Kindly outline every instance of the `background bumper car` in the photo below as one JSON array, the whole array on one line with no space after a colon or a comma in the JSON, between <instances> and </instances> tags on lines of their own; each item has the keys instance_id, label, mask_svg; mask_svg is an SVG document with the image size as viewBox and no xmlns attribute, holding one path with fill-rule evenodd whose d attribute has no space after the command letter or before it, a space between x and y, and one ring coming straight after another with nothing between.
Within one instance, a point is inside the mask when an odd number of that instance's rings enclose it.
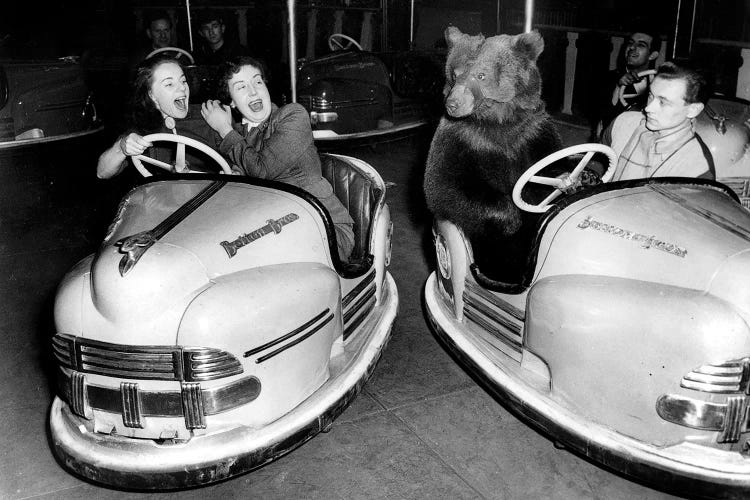
<instances>
[{"instance_id":1,"label":"background bumper car","mask_svg":"<svg viewBox=\"0 0 750 500\"><path fill-rule=\"evenodd\" d=\"M84 136L99 131L103 128L98 119L93 96L87 86L82 68L76 58L63 58L51 60L34 60L0 59L0 150L5 149Z\"/></svg>"}]
</instances>

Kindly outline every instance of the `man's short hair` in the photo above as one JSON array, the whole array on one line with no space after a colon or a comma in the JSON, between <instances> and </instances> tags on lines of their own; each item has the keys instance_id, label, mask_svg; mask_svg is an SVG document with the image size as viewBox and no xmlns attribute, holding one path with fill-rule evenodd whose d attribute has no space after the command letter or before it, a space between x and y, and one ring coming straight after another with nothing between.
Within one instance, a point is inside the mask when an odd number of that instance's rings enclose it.
<instances>
[{"instance_id":1,"label":"man's short hair","mask_svg":"<svg viewBox=\"0 0 750 500\"><path fill-rule=\"evenodd\" d=\"M703 71L688 64L683 64L679 65L673 62L667 62L658 67L656 77L668 80L676 80L681 79L685 81L686 87L684 99L688 104L697 103L699 102L705 104L710 97L711 91L706 77Z\"/></svg>"},{"instance_id":2,"label":"man's short hair","mask_svg":"<svg viewBox=\"0 0 750 500\"><path fill-rule=\"evenodd\" d=\"M197 23L199 27L210 23L216 21L223 25L225 24L224 17L223 13L217 9L204 9L197 12Z\"/></svg>"},{"instance_id":3,"label":"man's short hair","mask_svg":"<svg viewBox=\"0 0 750 500\"><path fill-rule=\"evenodd\" d=\"M631 26L630 35L637 33L642 33L651 37L650 52L659 52L661 48L661 36L656 28L648 21L641 20L636 22Z\"/></svg>"},{"instance_id":4,"label":"man's short hair","mask_svg":"<svg viewBox=\"0 0 750 500\"><path fill-rule=\"evenodd\" d=\"M155 10L147 11L146 18L146 27L149 28L153 22L160 20L166 20L169 24L171 28L172 24L172 20L166 10L160 9Z\"/></svg>"}]
</instances>

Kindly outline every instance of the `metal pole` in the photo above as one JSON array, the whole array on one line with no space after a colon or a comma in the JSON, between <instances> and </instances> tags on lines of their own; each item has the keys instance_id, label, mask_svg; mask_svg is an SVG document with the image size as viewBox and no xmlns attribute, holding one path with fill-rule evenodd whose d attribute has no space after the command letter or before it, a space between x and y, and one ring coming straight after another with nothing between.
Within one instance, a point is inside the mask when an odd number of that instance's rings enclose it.
<instances>
[{"instance_id":1,"label":"metal pole","mask_svg":"<svg viewBox=\"0 0 750 500\"><path fill-rule=\"evenodd\" d=\"M526 0L525 5L525 13L524 32L527 33L531 31L532 27L533 16L534 0Z\"/></svg>"},{"instance_id":2,"label":"metal pole","mask_svg":"<svg viewBox=\"0 0 750 500\"><path fill-rule=\"evenodd\" d=\"M414 0L411 0L410 5L410 20L409 43L409 49L414 49Z\"/></svg>"},{"instance_id":3,"label":"metal pole","mask_svg":"<svg viewBox=\"0 0 750 500\"><path fill-rule=\"evenodd\" d=\"M186 0L187 22L188 26L189 38L190 52L192 53L194 49L193 46L192 27L191 20L190 5L190 1Z\"/></svg>"},{"instance_id":4,"label":"metal pole","mask_svg":"<svg viewBox=\"0 0 750 500\"><path fill-rule=\"evenodd\" d=\"M674 37L672 55L672 59L676 59L677 48L680 16L681 6L682 1L678 0L677 7L676 20L675 22Z\"/></svg>"},{"instance_id":5,"label":"metal pole","mask_svg":"<svg viewBox=\"0 0 750 500\"><path fill-rule=\"evenodd\" d=\"M291 102L296 102L296 68L297 62L296 37L295 4L295 0L287 0L288 25L289 33L288 39L289 47L289 65L290 75L291 97Z\"/></svg>"}]
</instances>

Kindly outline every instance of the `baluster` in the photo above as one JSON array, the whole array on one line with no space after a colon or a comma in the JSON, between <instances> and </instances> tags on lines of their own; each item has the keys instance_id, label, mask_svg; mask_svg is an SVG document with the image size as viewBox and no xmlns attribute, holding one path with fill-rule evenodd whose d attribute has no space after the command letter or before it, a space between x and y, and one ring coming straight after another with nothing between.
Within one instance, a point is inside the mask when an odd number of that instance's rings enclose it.
<instances>
[{"instance_id":1,"label":"baluster","mask_svg":"<svg viewBox=\"0 0 750 500\"><path fill-rule=\"evenodd\" d=\"M742 61L742 65L738 68L737 85L736 96L741 98L750 100L750 48L742 48L740 54Z\"/></svg>"},{"instance_id":2,"label":"baluster","mask_svg":"<svg viewBox=\"0 0 750 500\"><path fill-rule=\"evenodd\" d=\"M575 74L577 59L577 51L576 42L579 36L578 32L567 32L567 38L568 42L566 50L565 69L565 79L563 103L563 107L562 112L568 114L572 114L572 109L573 91L575 83Z\"/></svg>"},{"instance_id":3,"label":"baluster","mask_svg":"<svg viewBox=\"0 0 750 500\"><path fill-rule=\"evenodd\" d=\"M318 10L315 8L311 8L308 13L307 37L306 50L306 58L310 60L314 59L315 55L316 29L317 31L317 18Z\"/></svg>"},{"instance_id":4,"label":"baluster","mask_svg":"<svg viewBox=\"0 0 750 500\"><path fill-rule=\"evenodd\" d=\"M361 31L360 44L363 50L368 51L372 51L372 34L373 16L373 12L367 11L363 13L363 19Z\"/></svg>"},{"instance_id":5,"label":"baluster","mask_svg":"<svg viewBox=\"0 0 750 500\"><path fill-rule=\"evenodd\" d=\"M236 9L235 13L237 17L237 31L240 44L246 47L248 46L247 29L247 9Z\"/></svg>"}]
</instances>

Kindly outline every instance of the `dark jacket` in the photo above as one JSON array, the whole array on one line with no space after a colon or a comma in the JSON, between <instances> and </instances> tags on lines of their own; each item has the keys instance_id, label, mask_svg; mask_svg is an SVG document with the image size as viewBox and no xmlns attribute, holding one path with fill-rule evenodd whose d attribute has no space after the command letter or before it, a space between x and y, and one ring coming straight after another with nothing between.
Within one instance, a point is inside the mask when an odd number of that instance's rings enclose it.
<instances>
[{"instance_id":1,"label":"dark jacket","mask_svg":"<svg viewBox=\"0 0 750 500\"><path fill-rule=\"evenodd\" d=\"M222 139L217 149L246 175L258 178L279 181L299 187L316 197L327 209L336 228L339 250L341 257L348 257L353 246L353 220L346 209L335 195L329 182L322 177L320 157L314 144L309 115L305 108L295 102L279 108L273 105L271 114L266 121L257 127L249 128L243 123L234 123L234 129Z\"/></svg>"}]
</instances>

